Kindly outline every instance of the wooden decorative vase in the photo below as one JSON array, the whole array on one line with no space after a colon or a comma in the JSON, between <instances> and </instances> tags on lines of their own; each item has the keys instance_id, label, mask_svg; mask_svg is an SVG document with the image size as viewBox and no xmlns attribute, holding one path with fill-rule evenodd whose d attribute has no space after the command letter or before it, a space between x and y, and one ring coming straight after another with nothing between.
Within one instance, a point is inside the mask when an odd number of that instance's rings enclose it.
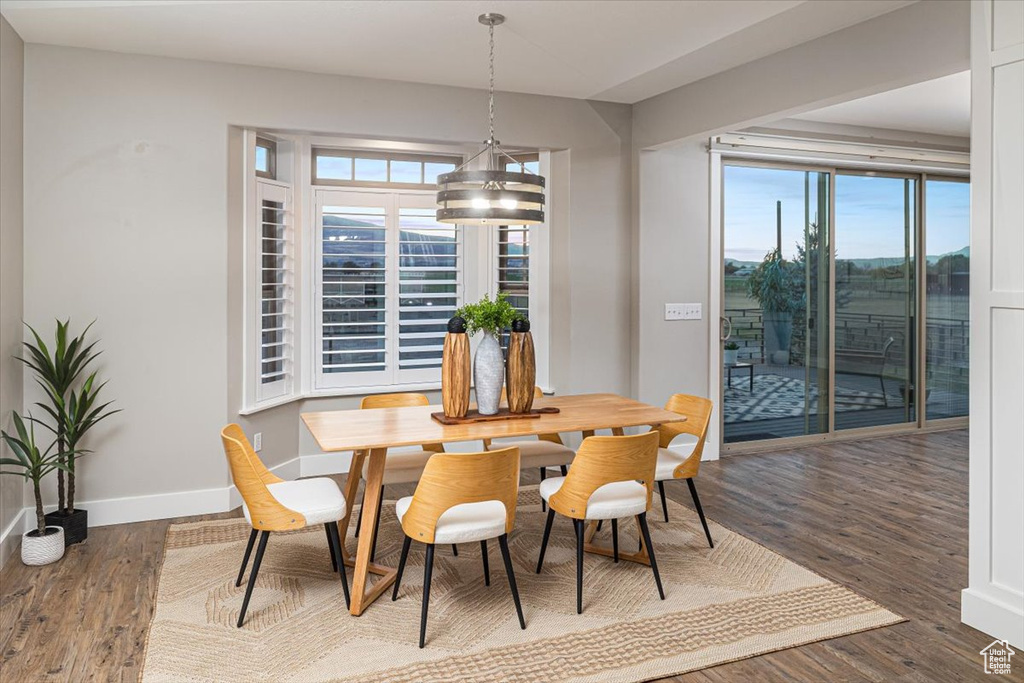
<instances>
[{"instance_id":1,"label":"wooden decorative vase","mask_svg":"<svg viewBox=\"0 0 1024 683\"><path fill-rule=\"evenodd\" d=\"M443 410L446 417L464 417L469 409L470 399L470 383L471 373L469 336L466 332L465 320L457 316L450 319L447 326L448 330L443 343L442 372L442 398Z\"/></svg>"},{"instance_id":2,"label":"wooden decorative vase","mask_svg":"<svg viewBox=\"0 0 1024 683\"><path fill-rule=\"evenodd\" d=\"M506 389L508 406L510 413L525 413L530 411L533 403L536 380L536 365L534 344L528 319L520 319L514 322L508 343Z\"/></svg>"}]
</instances>

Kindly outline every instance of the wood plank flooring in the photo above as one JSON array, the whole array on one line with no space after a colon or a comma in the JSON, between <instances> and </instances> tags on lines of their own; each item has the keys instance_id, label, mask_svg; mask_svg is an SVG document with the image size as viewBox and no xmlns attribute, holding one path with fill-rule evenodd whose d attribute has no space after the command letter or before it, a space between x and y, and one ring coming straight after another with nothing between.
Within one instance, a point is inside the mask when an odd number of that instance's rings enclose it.
<instances>
[{"instance_id":1,"label":"wood plank flooring","mask_svg":"<svg viewBox=\"0 0 1024 683\"><path fill-rule=\"evenodd\" d=\"M757 455L734 456L702 466L697 484L706 514L715 520L910 619L906 623L732 663L670 679L681 682L766 681L947 681L986 680L978 653L992 638L959 623L959 592L967 582L967 431L954 431L832 444ZM165 530L176 519L91 529L88 542L70 549L67 559L45 568L27 568L14 557L0 573L0 681L137 681L152 609ZM686 485L676 481L666 486L672 499L691 505ZM1014 680L1024 680L1024 660L1014 663Z\"/></svg>"}]
</instances>

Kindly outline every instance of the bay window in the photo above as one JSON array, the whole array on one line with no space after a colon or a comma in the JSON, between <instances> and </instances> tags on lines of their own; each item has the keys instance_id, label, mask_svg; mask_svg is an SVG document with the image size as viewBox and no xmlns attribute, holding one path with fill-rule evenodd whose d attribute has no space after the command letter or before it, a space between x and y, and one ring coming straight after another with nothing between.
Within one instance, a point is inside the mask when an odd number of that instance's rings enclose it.
<instances>
[{"instance_id":1,"label":"bay window","mask_svg":"<svg viewBox=\"0 0 1024 683\"><path fill-rule=\"evenodd\" d=\"M504 292L514 306L531 318L535 336L547 334L546 271L546 226L505 226L489 229L442 224L435 221L436 176L456 169L463 156L439 151L396 151L326 144L329 140L284 136L275 141L250 133L248 233L248 298L254 302L245 325L258 344L247 344L245 413L304 396L438 389L446 322L464 302ZM546 378L546 342L538 344L538 378ZM278 180L263 177L259 169L275 165ZM539 155L523 158L533 172L539 171ZM278 160L278 146L294 151Z\"/></svg>"}]
</instances>

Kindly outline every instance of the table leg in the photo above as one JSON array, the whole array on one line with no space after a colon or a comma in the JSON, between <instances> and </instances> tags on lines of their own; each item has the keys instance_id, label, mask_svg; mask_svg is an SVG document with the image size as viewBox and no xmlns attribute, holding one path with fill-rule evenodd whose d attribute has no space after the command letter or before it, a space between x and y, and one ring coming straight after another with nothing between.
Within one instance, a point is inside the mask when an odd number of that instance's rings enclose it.
<instances>
[{"instance_id":1,"label":"table leg","mask_svg":"<svg viewBox=\"0 0 1024 683\"><path fill-rule=\"evenodd\" d=\"M749 370L750 370L750 384L749 382L750 389L750 393L754 392L753 391L754 385L753 381L754 377L754 369L752 364Z\"/></svg>"},{"instance_id":2,"label":"table leg","mask_svg":"<svg viewBox=\"0 0 1024 683\"><path fill-rule=\"evenodd\" d=\"M375 518L381 503L381 487L384 473L387 449L372 449L369 454L370 458L363 504L361 529L354 566L350 611L353 615L358 616L394 582L397 574L396 570L371 563L369 559L375 535ZM368 577L370 573L382 576L367 590Z\"/></svg>"},{"instance_id":3,"label":"table leg","mask_svg":"<svg viewBox=\"0 0 1024 683\"><path fill-rule=\"evenodd\" d=\"M354 451L352 457L343 491L346 502L346 514L339 522L340 541L343 558L350 567L351 563L346 548L346 541L351 517L358 491L358 487L361 477L362 465L366 455L366 451Z\"/></svg>"},{"instance_id":4,"label":"table leg","mask_svg":"<svg viewBox=\"0 0 1024 683\"><path fill-rule=\"evenodd\" d=\"M611 429L612 435L617 436L623 436L624 434L624 429L621 427L614 427Z\"/></svg>"}]
</instances>

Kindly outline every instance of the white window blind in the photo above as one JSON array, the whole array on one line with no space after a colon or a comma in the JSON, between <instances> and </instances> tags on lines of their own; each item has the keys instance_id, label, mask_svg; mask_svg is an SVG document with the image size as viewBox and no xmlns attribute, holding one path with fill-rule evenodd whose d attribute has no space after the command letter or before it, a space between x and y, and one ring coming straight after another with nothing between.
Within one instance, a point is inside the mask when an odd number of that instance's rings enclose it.
<instances>
[{"instance_id":1,"label":"white window blind","mask_svg":"<svg viewBox=\"0 0 1024 683\"><path fill-rule=\"evenodd\" d=\"M528 226L503 226L498 229L497 270L497 291L506 295L510 304L528 318L530 314L529 298L530 292L529 284L530 234Z\"/></svg>"},{"instance_id":2,"label":"white window blind","mask_svg":"<svg viewBox=\"0 0 1024 683\"><path fill-rule=\"evenodd\" d=\"M455 226L436 222L433 198L420 195L400 195L398 243L399 251L399 359L400 381L429 381L438 377L437 369L441 366L442 349L447 320L453 316L460 303L461 275L459 229Z\"/></svg>"},{"instance_id":3,"label":"white window blind","mask_svg":"<svg viewBox=\"0 0 1024 683\"><path fill-rule=\"evenodd\" d=\"M462 300L460 229L435 222L432 196L419 193L369 192L318 190L316 194L318 241L317 306L319 353L317 388L380 386L437 381L446 322Z\"/></svg>"},{"instance_id":4,"label":"white window blind","mask_svg":"<svg viewBox=\"0 0 1024 683\"><path fill-rule=\"evenodd\" d=\"M257 194L256 277L259 284L258 309L258 362L256 387L256 401L264 401L287 394L291 391L293 351L294 259L289 188L261 180L257 185Z\"/></svg>"}]
</instances>

